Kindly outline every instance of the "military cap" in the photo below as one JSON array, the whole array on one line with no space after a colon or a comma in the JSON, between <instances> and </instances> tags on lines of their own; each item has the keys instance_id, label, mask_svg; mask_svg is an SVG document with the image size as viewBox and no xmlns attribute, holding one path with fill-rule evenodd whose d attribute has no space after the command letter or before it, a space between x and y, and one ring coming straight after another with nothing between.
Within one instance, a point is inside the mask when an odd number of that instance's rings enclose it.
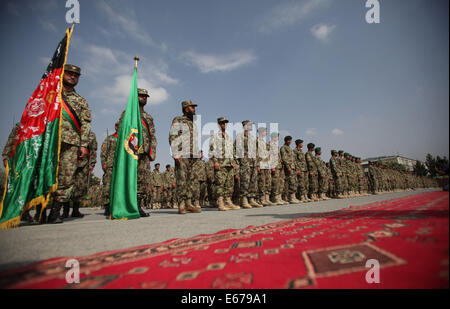
<instances>
[{"instance_id":1,"label":"military cap","mask_svg":"<svg viewBox=\"0 0 450 309\"><path fill-rule=\"evenodd\" d=\"M339 154L345 153L344 152L343 150L339 150L338 153Z\"/></svg>"},{"instance_id":2,"label":"military cap","mask_svg":"<svg viewBox=\"0 0 450 309\"><path fill-rule=\"evenodd\" d=\"M160 166L160 163L156 163L155 166Z\"/></svg>"},{"instance_id":3,"label":"military cap","mask_svg":"<svg viewBox=\"0 0 450 309\"><path fill-rule=\"evenodd\" d=\"M321 151L321 147L317 147L316 149L315 147L315 151L316 153L320 151Z\"/></svg>"},{"instance_id":4,"label":"military cap","mask_svg":"<svg viewBox=\"0 0 450 309\"><path fill-rule=\"evenodd\" d=\"M314 149L315 148L315 144L311 143L310 142L307 146L308 149Z\"/></svg>"},{"instance_id":5,"label":"military cap","mask_svg":"<svg viewBox=\"0 0 450 309\"><path fill-rule=\"evenodd\" d=\"M76 73L80 75L81 73L81 68L77 66L70 64L65 64L64 66L64 70L67 71Z\"/></svg>"},{"instance_id":6,"label":"military cap","mask_svg":"<svg viewBox=\"0 0 450 309\"><path fill-rule=\"evenodd\" d=\"M188 101L184 101L180 104L182 104L182 109L184 110L186 107L191 106L195 107L199 106L195 104L190 100L186 100Z\"/></svg>"},{"instance_id":7,"label":"military cap","mask_svg":"<svg viewBox=\"0 0 450 309\"><path fill-rule=\"evenodd\" d=\"M258 128L258 130L259 134L260 133L268 131L267 130L267 128L265 127L262 127Z\"/></svg>"},{"instance_id":8,"label":"military cap","mask_svg":"<svg viewBox=\"0 0 450 309\"><path fill-rule=\"evenodd\" d=\"M350 154L348 153L344 153L344 156L350 156Z\"/></svg>"},{"instance_id":9,"label":"military cap","mask_svg":"<svg viewBox=\"0 0 450 309\"><path fill-rule=\"evenodd\" d=\"M274 138L275 137L279 137L279 133L277 132L273 132L272 134L271 132L271 137Z\"/></svg>"},{"instance_id":10,"label":"military cap","mask_svg":"<svg viewBox=\"0 0 450 309\"><path fill-rule=\"evenodd\" d=\"M335 150L331 150L331 154L334 155L332 154L336 154L339 153Z\"/></svg>"},{"instance_id":11,"label":"military cap","mask_svg":"<svg viewBox=\"0 0 450 309\"><path fill-rule=\"evenodd\" d=\"M165 168L170 168L172 166L169 164L165 166L167 167Z\"/></svg>"},{"instance_id":12,"label":"military cap","mask_svg":"<svg viewBox=\"0 0 450 309\"><path fill-rule=\"evenodd\" d=\"M138 88L138 95L142 96L146 96L149 97L148 91L146 89Z\"/></svg>"},{"instance_id":13,"label":"military cap","mask_svg":"<svg viewBox=\"0 0 450 309\"><path fill-rule=\"evenodd\" d=\"M226 117L221 117L217 119L217 121L219 124L222 123L229 123L229 122Z\"/></svg>"},{"instance_id":14,"label":"military cap","mask_svg":"<svg viewBox=\"0 0 450 309\"><path fill-rule=\"evenodd\" d=\"M296 145L298 145L304 143L304 141L300 139L299 139L295 141Z\"/></svg>"},{"instance_id":15,"label":"military cap","mask_svg":"<svg viewBox=\"0 0 450 309\"><path fill-rule=\"evenodd\" d=\"M242 122L242 125L245 126L249 124L253 124L254 123L250 120L246 120Z\"/></svg>"}]
</instances>

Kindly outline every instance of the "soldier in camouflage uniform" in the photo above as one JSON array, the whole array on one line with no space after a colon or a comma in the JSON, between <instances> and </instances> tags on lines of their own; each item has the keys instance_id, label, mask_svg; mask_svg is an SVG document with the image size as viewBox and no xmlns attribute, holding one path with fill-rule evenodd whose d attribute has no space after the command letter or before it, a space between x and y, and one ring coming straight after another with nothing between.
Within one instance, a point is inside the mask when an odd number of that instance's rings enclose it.
<instances>
[{"instance_id":1,"label":"soldier in camouflage uniform","mask_svg":"<svg viewBox=\"0 0 450 309\"><path fill-rule=\"evenodd\" d=\"M330 162L326 163L326 171L328 182L328 191L327 196L330 198L334 198L336 195L335 188L335 184L334 179L331 172Z\"/></svg>"},{"instance_id":2,"label":"soldier in camouflage uniform","mask_svg":"<svg viewBox=\"0 0 450 309\"><path fill-rule=\"evenodd\" d=\"M297 147L293 150L296 169L297 183L297 195L301 202L312 202L308 197L309 184L308 175L308 171L304 153L302 149L304 141L300 139L295 141Z\"/></svg>"},{"instance_id":3,"label":"soldier in camouflage uniform","mask_svg":"<svg viewBox=\"0 0 450 309\"><path fill-rule=\"evenodd\" d=\"M153 117L144 110L144 108L147 103L148 98L150 97L147 90L139 88L138 93L139 106L143 133L142 135L143 139L142 148L138 155L137 178L137 191L138 207L141 217L147 217L150 215L143 210L146 195L148 194L148 190L151 180L148 176L149 171L151 171L150 162L155 161L157 142ZM119 120L119 126L120 126L125 113L125 110Z\"/></svg>"},{"instance_id":4,"label":"soldier in camouflage uniform","mask_svg":"<svg viewBox=\"0 0 450 309\"><path fill-rule=\"evenodd\" d=\"M252 130L253 124L250 120L242 121L244 131L238 134L234 143L234 150L239 170L239 182L240 180L239 194L241 199L240 203L242 208L262 207L264 206L256 202L258 178L258 170L260 170L258 166L257 147L256 139L249 133Z\"/></svg>"},{"instance_id":5,"label":"soldier in camouflage uniform","mask_svg":"<svg viewBox=\"0 0 450 309\"><path fill-rule=\"evenodd\" d=\"M179 201L178 214L185 214L188 212L199 213L202 211L192 205L192 201L194 189L194 182L190 181L196 176L193 173L193 165L199 160L198 149L198 130L194 122L196 104L189 100L189 101L182 101L182 108L183 116L174 117L169 136L169 143L171 147L172 153L175 163L176 186L177 185L176 194Z\"/></svg>"},{"instance_id":6,"label":"soldier in camouflage uniform","mask_svg":"<svg viewBox=\"0 0 450 309\"><path fill-rule=\"evenodd\" d=\"M166 170L163 174L163 176L165 183L165 196L166 206L169 208L178 208L176 197L176 182L175 173L173 169L172 169L170 165L166 165Z\"/></svg>"},{"instance_id":7,"label":"soldier in camouflage uniform","mask_svg":"<svg viewBox=\"0 0 450 309\"><path fill-rule=\"evenodd\" d=\"M219 211L233 210L240 209L240 206L234 205L231 199L234 188L235 170L238 168L234 156L234 151L232 139L228 135L226 132L226 126L229 121L224 117L220 117L217 121L220 129L216 134L212 135L210 141L209 156L214 162L215 175L214 180L216 186L217 202Z\"/></svg>"},{"instance_id":8,"label":"soldier in camouflage uniform","mask_svg":"<svg viewBox=\"0 0 450 309\"><path fill-rule=\"evenodd\" d=\"M297 190L297 177L294 153L290 146L292 139L291 135L284 138L284 144L280 150L280 154L283 167L285 174L285 183L287 184L288 196L288 202L291 204L298 204L302 201L297 200L295 195Z\"/></svg>"},{"instance_id":9,"label":"soldier in camouflage uniform","mask_svg":"<svg viewBox=\"0 0 450 309\"><path fill-rule=\"evenodd\" d=\"M90 181L89 180L96 164L97 160L97 151L98 143L97 145L96 135L91 131L89 135L88 157L80 160L78 160L78 167L75 173L74 177L76 186L72 200L73 204L73 208L71 216L75 218L83 218L84 216L79 210L83 200L87 197L89 186ZM69 218L69 205L64 205L63 218Z\"/></svg>"},{"instance_id":10,"label":"soldier in camouflage uniform","mask_svg":"<svg viewBox=\"0 0 450 309\"><path fill-rule=\"evenodd\" d=\"M203 160L203 151L201 151L199 160L194 163L193 170L193 175L195 175L192 180L195 182L194 186L193 198L195 207L200 209L204 206L207 190L207 185L206 164Z\"/></svg>"},{"instance_id":11,"label":"soldier in camouflage uniform","mask_svg":"<svg viewBox=\"0 0 450 309\"><path fill-rule=\"evenodd\" d=\"M115 125L115 133L111 135L107 136L103 143L102 143L100 156L102 169L104 173L102 179L102 196L104 208L105 209L104 214L106 217L110 217L110 189L114 160L115 150L116 148L119 129L119 124L118 121Z\"/></svg>"},{"instance_id":12,"label":"soldier in camouflage uniform","mask_svg":"<svg viewBox=\"0 0 450 309\"><path fill-rule=\"evenodd\" d=\"M338 159L338 153L336 150L332 150L331 153L331 157L329 161L330 169L334 184L334 189L335 195L331 197L334 197L340 199L344 198L343 193L343 174L341 168L340 159Z\"/></svg>"},{"instance_id":13,"label":"soldier in camouflage uniform","mask_svg":"<svg viewBox=\"0 0 450 309\"><path fill-rule=\"evenodd\" d=\"M264 206L271 206L275 205L270 201L271 185L271 180L272 169L270 166L270 146L266 142L267 129L263 127L258 129L257 149L258 167L259 165L258 176L258 190L260 203Z\"/></svg>"},{"instance_id":14,"label":"soldier in camouflage uniform","mask_svg":"<svg viewBox=\"0 0 450 309\"><path fill-rule=\"evenodd\" d=\"M321 156L322 152L321 147L316 147L315 150L315 155L314 159L316 163L318 175L318 183L319 185L318 196L320 200L328 200L331 199L327 197L326 194L328 191L328 178L327 169L325 163L322 159Z\"/></svg>"},{"instance_id":15,"label":"soldier in camouflage uniform","mask_svg":"<svg viewBox=\"0 0 450 309\"><path fill-rule=\"evenodd\" d=\"M86 100L77 93L74 88L77 86L81 72L81 68L69 64L65 64L64 69L62 97L64 102L64 109L68 112L63 114L60 133L61 139L58 178L58 188L54 195L54 201L48 219L48 223L62 223L63 221L59 211L70 202L73 196L75 185L75 180L74 178L78 160L82 160L88 157L89 134L91 130L91 119L92 121L91 111ZM72 115L67 118L66 115Z\"/></svg>"},{"instance_id":16,"label":"soldier in camouflage uniform","mask_svg":"<svg viewBox=\"0 0 450 309\"><path fill-rule=\"evenodd\" d=\"M315 159L314 160L313 152L315 148L315 146L312 142L307 145L308 150L306 154L305 153L305 158L307 165L308 169L309 181L309 198L313 200L314 201L319 201L318 193L319 189L318 174L318 170Z\"/></svg>"},{"instance_id":17,"label":"soldier in camouflage uniform","mask_svg":"<svg viewBox=\"0 0 450 309\"><path fill-rule=\"evenodd\" d=\"M269 160L269 164L272 168L272 172L271 195L272 202L277 205L287 205L290 204L282 199L282 193L284 189L284 174L282 162L281 160L280 149L278 146L279 137L279 133L273 132L271 135Z\"/></svg>"},{"instance_id":18,"label":"soldier in camouflage uniform","mask_svg":"<svg viewBox=\"0 0 450 309\"><path fill-rule=\"evenodd\" d=\"M162 198L163 182L163 175L159 172L160 164L156 162L154 170L152 173L152 180L151 184L154 189L154 193L152 201L152 209L160 209L161 207Z\"/></svg>"},{"instance_id":19,"label":"soldier in camouflage uniform","mask_svg":"<svg viewBox=\"0 0 450 309\"><path fill-rule=\"evenodd\" d=\"M207 192L208 202L210 207L216 207L217 205L216 200L217 202L216 194L215 194L214 173L214 161L210 159L205 164L207 180Z\"/></svg>"}]
</instances>

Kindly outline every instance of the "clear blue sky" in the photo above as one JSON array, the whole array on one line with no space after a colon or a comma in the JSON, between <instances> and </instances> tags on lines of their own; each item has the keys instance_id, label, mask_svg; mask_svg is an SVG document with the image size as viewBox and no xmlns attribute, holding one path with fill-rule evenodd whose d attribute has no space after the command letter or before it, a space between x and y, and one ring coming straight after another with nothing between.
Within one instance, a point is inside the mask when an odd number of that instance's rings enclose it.
<instances>
[{"instance_id":1,"label":"clear blue sky","mask_svg":"<svg viewBox=\"0 0 450 309\"><path fill-rule=\"evenodd\" d=\"M93 112L93 130L97 135L99 147L125 107L131 84L134 54L140 55L138 86L150 89L151 97L145 109L154 117L158 141L157 161L164 165L173 163L169 154L168 133L172 119L181 113L180 102L189 98L199 105L197 113L201 115L203 124L224 116L236 123L248 119L258 123L278 123L282 137L288 134L323 147L323 159L328 160L330 149L345 150L361 158L397 154L424 161L426 153L449 157L449 21L447 0L409 0L381 1L381 24L367 24L365 20L367 9L363 0L303 0L291 1L257 0L195 0L133 1L80 0L81 22L75 28L67 62L81 66L83 71L77 91L87 99ZM67 26L65 1L47 0L25 1L0 1L0 33L2 44L0 82L1 100L0 145L4 145L14 122L19 121L28 98L36 86ZM102 176L99 163L95 174Z\"/></svg>"}]
</instances>

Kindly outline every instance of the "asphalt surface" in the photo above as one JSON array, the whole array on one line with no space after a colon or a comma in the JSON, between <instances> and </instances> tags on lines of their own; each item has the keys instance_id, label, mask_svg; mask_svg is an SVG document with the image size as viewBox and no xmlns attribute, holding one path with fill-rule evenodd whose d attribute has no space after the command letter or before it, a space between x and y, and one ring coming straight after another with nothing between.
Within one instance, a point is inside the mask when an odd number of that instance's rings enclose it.
<instances>
[{"instance_id":1,"label":"asphalt surface","mask_svg":"<svg viewBox=\"0 0 450 309\"><path fill-rule=\"evenodd\" d=\"M23 266L43 260L56 257L74 257L87 255L105 251L129 248L144 245L163 242L168 240L180 238L188 238L203 234L210 234L229 229L241 229L252 225L255 226L307 216L316 213L323 213L385 200L433 191L433 190L414 191L365 196L347 199L335 199L306 204L277 206L220 212L213 208L206 208L199 214L191 214L179 215L176 209L168 209L152 210L150 217L127 221L114 221L106 220L101 209L81 209L85 216L81 219L66 219L63 224L28 226L22 226L16 229L0 231L0 271Z\"/></svg>"}]
</instances>

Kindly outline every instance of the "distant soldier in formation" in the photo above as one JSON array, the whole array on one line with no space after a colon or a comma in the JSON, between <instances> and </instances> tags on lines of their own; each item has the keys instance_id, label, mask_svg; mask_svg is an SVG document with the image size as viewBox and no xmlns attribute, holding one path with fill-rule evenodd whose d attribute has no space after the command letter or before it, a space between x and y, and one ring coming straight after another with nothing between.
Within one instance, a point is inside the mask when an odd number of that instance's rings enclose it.
<instances>
[{"instance_id":1,"label":"distant soldier in formation","mask_svg":"<svg viewBox=\"0 0 450 309\"><path fill-rule=\"evenodd\" d=\"M314 159L316 164L318 176L318 198L321 200L329 200L329 199L326 195L328 191L328 177L327 168L324 161L323 161L321 157L322 151L321 147L316 147L315 150L315 155Z\"/></svg>"},{"instance_id":2,"label":"distant soldier in formation","mask_svg":"<svg viewBox=\"0 0 450 309\"><path fill-rule=\"evenodd\" d=\"M249 133L253 129L253 124L249 119L242 122L244 131L237 135L234 145L234 150L239 171L239 194L241 199L240 204L242 208L264 207L256 201L258 186L258 172L257 143L255 138Z\"/></svg>"},{"instance_id":3,"label":"distant soldier in formation","mask_svg":"<svg viewBox=\"0 0 450 309\"><path fill-rule=\"evenodd\" d=\"M197 136L198 130L194 122L194 118L197 105L190 101L182 101L182 108L183 116L174 117L169 136L169 142L175 163L176 184L177 184L176 193L179 200L178 208L179 210L179 214L185 214L188 212L199 213L202 211L192 205L193 192L195 191L194 184L191 180L195 177L193 167L197 160L199 160L197 151L198 143Z\"/></svg>"},{"instance_id":4,"label":"distant soldier in formation","mask_svg":"<svg viewBox=\"0 0 450 309\"><path fill-rule=\"evenodd\" d=\"M235 174L237 167L235 160L233 144L232 140L226 132L226 126L229 121L224 117L220 117L217 121L220 129L216 134L212 135L210 141L209 158L213 160L215 173L214 177L214 181L216 188L216 192L218 208L219 211L234 210L240 209L240 206L234 205L231 199L233 194Z\"/></svg>"},{"instance_id":5,"label":"distant soldier in formation","mask_svg":"<svg viewBox=\"0 0 450 309\"><path fill-rule=\"evenodd\" d=\"M163 184L163 176L159 170L161 164L157 163L156 162L154 169L152 173L152 181L151 183L154 190L154 192L152 200L152 209L160 209L161 207L162 198Z\"/></svg>"},{"instance_id":6,"label":"distant soldier in formation","mask_svg":"<svg viewBox=\"0 0 450 309\"><path fill-rule=\"evenodd\" d=\"M297 177L295 161L295 156L293 151L290 146L292 139L291 135L284 138L284 144L280 150L281 159L285 175L285 186L287 187L288 201L292 204L297 204L301 202L296 198L297 184Z\"/></svg>"},{"instance_id":7,"label":"distant soldier in formation","mask_svg":"<svg viewBox=\"0 0 450 309\"><path fill-rule=\"evenodd\" d=\"M203 160L203 151L200 151L200 158L194 163L193 170L194 175L197 175L191 180L195 182L193 195L194 205L196 208L201 209L205 205L205 201L207 194L207 185L206 164Z\"/></svg>"},{"instance_id":8,"label":"distant soldier in formation","mask_svg":"<svg viewBox=\"0 0 450 309\"><path fill-rule=\"evenodd\" d=\"M297 181L297 195L301 202L312 202L308 197L309 186L308 169L305 157L305 155L302 150L304 141L300 139L295 141L297 147L293 150L294 156L296 169Z\"/></svg>"},{"instance_id":9,"label":"distant soldier in formation","mask_svg":"<svg viewBox=\"0 0 450 309\"><path fill-rule=\"evenodd\" d=\"M319 201L318 192L319 192L318 171L317 165L313 155L313 151L315 150L315 144L311 143L310 142L307 146L308 151L305 155L305 159L307 164L309 177L309 198L314 201Z\"/></svg>"},{"instance_id":10,"label":"distant soldier in formation","mask_svg":"<svg viewBox=\"0 0 450 309\"><path fill-rule=\"evenodd\" d=\"M178 208L176 196L176 182L175 173L173 169L171 167L169 163L167 166L166 164L166 171L163 173L165 198L166 207L171 208Z\"/></svg>"},{"instance_id":11,"label":"distant soldier in formation","mask_svg":"<svg viewBox=\"0 0 450 309\"><path fill-rule=\"evenodd\" d=\"M270 201L271 187L272 177L272 173L275 169L271 167L270 162L270 145L266 143L267 129L263 127L258 129L257 149L258 172L258 188L259 202L264 206L271 206L276 205Z\"/></svg>"}]
</instances>

